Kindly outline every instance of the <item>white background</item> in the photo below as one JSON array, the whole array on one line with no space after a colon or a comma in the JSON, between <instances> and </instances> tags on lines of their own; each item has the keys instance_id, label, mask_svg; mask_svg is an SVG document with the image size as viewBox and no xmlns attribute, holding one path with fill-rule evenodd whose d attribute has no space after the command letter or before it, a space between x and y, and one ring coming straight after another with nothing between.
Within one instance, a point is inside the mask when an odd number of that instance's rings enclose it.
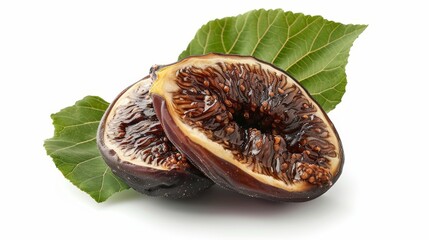
<instances>
[{"instance_id":1,"label":"white background","mask_svg":"<svg viewBox=\"0 0 429 240\"><path fill-rule=\"evenodd\" d=\"M0 207L0 239L30 238L35 239L216 239L340 239L389 238L427 239L429 153L428 155L428 73L428 10L423 1L304 0L258 1L136 1L0 1L0 148L1 152L0 179L1 186ZM212 19L236 15L257 8L279 8L312 15L321 15L328 19L345 23L370 24L367 29L354 44L347 68L348 80L347 91L338 107L329 114L342 138L346 159L343 175L331 190L316 200L304 203L281 204L246 198L233 193L214 188L200 198L187 201L174 201L143 196L131 190L115 195L105 203L97 204L63 177L43 149L43 141L53 135L50 114L58 111L87 95L99 95L109 102L124 88L147 74L151 65L174 62L201 25Z\"/></svg>"}]
</instances>

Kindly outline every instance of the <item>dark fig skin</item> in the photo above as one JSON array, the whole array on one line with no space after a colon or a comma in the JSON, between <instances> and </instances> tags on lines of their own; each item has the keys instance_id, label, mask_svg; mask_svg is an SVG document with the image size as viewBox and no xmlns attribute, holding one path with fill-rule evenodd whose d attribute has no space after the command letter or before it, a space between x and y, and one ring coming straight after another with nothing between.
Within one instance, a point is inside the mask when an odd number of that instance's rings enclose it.
<instances>
[{"instance_id":1,"label":"dark fig skin","mask_svg":"<svg viewBox=\"0 0 429 240\"><path fill-rule=\"evenodd\" d=\"M175 123L167 109L165 99L153 93L152 97L155 110L169 140L182 152L187 153L191 162L196 166L205 174L217 184L225 188L253 197L261 198L273 201L300 202L311 200L325 193L330 187L313 188L309 190L301 192L290 192L262 183L246 173L242 171L234 165L223 160L191 141L187 136L182 133ZM332 180L333 185L341 174L342 166ZM341 148L340 155L344 154Z\"/></svg>"},{"instance_id":2,"label":"dark fig skin","mask_svg":"<svg viewBox=\"0 0 429 240\"><path fill-rule=\"evenodd\" d=\"M134 164L126 161L122 161L114 150L110 149L106 145L104 138L106 125L106 120L116 102L132 85L131 86L118 95L118 96L110 105L106 111L100 123L97 136L97 144L100 152L107 165L110 167L113 173L127 183L130 187L139 192L151 196L161 196L174 199L181 198L191 198L213 185L213 182L192 166L185 169L181 168L174 168L167 170L161 170Z\"/></svg>"},{"instance_id":3,"label":"dark fig skin","mask_svg":"<svg viewBox=\"0 0 429 240\"><path fill-rule=\"evenodd\" d=\"M151 196L161 196L174 199L179 198L188 198L196 196L202 191L213 185L213 182L208 179L198 171L193 170L189 171L184 171L176 169L173 169L169 171L163 171L132 164L128 162L122 162L118 157L114 151L101 147L100 152L107 165L110 167L113 173L127 183L130 187L139 192ZM99 138L100 145L103 145L103 140Z\"/></svg>"}]
</instances>

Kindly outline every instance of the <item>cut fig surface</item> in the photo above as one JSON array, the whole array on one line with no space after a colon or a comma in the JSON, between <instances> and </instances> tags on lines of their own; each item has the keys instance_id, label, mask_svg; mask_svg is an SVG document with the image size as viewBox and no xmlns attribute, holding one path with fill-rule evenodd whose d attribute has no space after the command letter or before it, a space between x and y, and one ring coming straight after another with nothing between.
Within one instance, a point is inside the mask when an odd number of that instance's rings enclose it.
<instances>
[{"instance_id":1,"label":"cut fig surface","mask_svg":"<svg viewBox=\"0 0 429 240\"><path fill-rule=\"evenodd\" d=\"M161 125L155 114L151 99L148 93L151 82L150 78L146 77L122 92L108 108L100 124L97 139L98 146L103 157L114 173L122 179L132 188L147 195L175 198L192 197L213 184L211 180L207 178L199 171L189 163L185 155L178 151L165 135Z\"/></svg>"},{"instance_id":2,"label":"cut fig surface","mask_svg":"<svg viewBox=\"0 0 429 240\"><path fill-rule=\"evenodd\" d=\"M152 68L151 77L154 81L151 90L155 111L162 124L168 138L179 150L188 156L192 163L218 184L250 196L283 201L305 201L319 196L328 190L340 176L344 160L341 142L335 128L326 114L301 85L286 73L271 65L250 57L231 55L210 54L206 55L190 57L174 64L161 67Z\"/></svg>"}]
</instances>

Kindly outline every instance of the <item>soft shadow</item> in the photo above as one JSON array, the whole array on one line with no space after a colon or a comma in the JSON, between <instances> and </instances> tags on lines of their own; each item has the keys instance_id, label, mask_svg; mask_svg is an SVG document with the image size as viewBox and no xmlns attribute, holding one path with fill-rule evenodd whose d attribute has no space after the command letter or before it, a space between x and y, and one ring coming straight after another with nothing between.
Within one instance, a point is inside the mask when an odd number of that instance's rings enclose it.
<instances>
[{"instance_id":1,"label":"soft shadow","mask_svg":"<svg viewBox=\"0 0 429 240\"><path fill-rule=\"evenodd\" d=\"M251 198L229 190L224 189L218 186L214 186L207 190L206 192L195 198L186 200L187 199L178 200L164 199L158 203L166 206L165 207L174 209L177 211L190 212L188 211L196 212L200 214L241 214L239 215L248 214L257 214L255 215L274 213L285 207L284 204L277 202L273 202L261 199Z\"/></svg>"},{"instance_id":2,"label":"soft shadow","mask_svg":"<svg viewBox=\"0 0 429 240\"><path fill-rule=\"evenodd\" d=\"M152 217L165 215L172 216L177 215L184 219L192 219L199 216L203 219L206 217L210 218L217 217L236 217L250 219L257 221L264 219L271 219L271 221L278 221L289 224L289 227L300 227L303 223L308 224L316 224L320 227L330 224L331 220L339 218L344 219L348 217L353 209L353 191L348 186L353 184L338 184L325 194L313 200L307 202L293 203L275 202L248 197L229 190L224 189L218 186L214 186L209 189L196 198L176 200L159 197L150 197L139 193L133 190L127 190L114 195L99 207L105 208L108 207L118 207L126 209L132 209L132 214L138 215L142 214L145 216L152 215Z\"/></svg>"},{"instance_id":3,"label":"soft shadow","mask_svg":"<svg viewBox=\"0 0 429 240\"><path fill-rule=\"evenodd\" d=\"M145 208L149 206L168 211L184 214L197 215L227 215L252 216L262 216L285 215L285 213L289 215L299 215L304 216L308 214L312 215L327 214L334 208L338 208L339 204L334 198L323 196L309 202L295 203L274 202L255 198L251 198L217 186L212 187L198 197L191 199L184 199L178 200L144 196L133 191L126 191L131 193L119 194L123 196L108 200L110 204L122 204L127 201L137 201Z\"/></svg>"}]
</instances>

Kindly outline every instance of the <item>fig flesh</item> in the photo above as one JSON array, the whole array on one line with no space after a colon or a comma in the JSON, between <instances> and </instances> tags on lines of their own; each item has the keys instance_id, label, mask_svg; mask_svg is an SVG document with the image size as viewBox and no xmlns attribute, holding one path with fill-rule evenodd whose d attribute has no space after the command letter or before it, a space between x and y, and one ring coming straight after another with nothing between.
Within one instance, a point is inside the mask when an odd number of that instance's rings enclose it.
<instances>
[{"instance_id":1,"label":"fig flesh","mask_svg":"<svg viewBox=\"0 0 429 240\"><path fill-rule=\"evenodd\" d=\"M153 108L152 101L148 93L151 82L150 78L146 77L123 91L109 106L100 123L97 139L97 143L102 156L114 174L121 178L132 188L142 193L153 196L163 196L171 198L183 198L192 197L210 186L214 183L188 162L186 156L177 150L166 137L161 125L156 116Z\"/></svg>"},{"instance_id":2,"label":"fig flesh","mask_svg":"<svg viewBox=\"0 0 429 240\"><path fill-rule=\"evenodd\" d=\"M305 201L318 197L329 189L336 181L341 174L344 158L341 141L333 124L323 110L304 88L287 73L269 64L250 57L231 55L210 54L206 55L189 57L174 64L152 68L151 77L154 81L150 90L155 110L170 141L182 152L188 156L190 161L216 183L222 186L250 196L281 201Z\"/></svg>"}]
</instances>

